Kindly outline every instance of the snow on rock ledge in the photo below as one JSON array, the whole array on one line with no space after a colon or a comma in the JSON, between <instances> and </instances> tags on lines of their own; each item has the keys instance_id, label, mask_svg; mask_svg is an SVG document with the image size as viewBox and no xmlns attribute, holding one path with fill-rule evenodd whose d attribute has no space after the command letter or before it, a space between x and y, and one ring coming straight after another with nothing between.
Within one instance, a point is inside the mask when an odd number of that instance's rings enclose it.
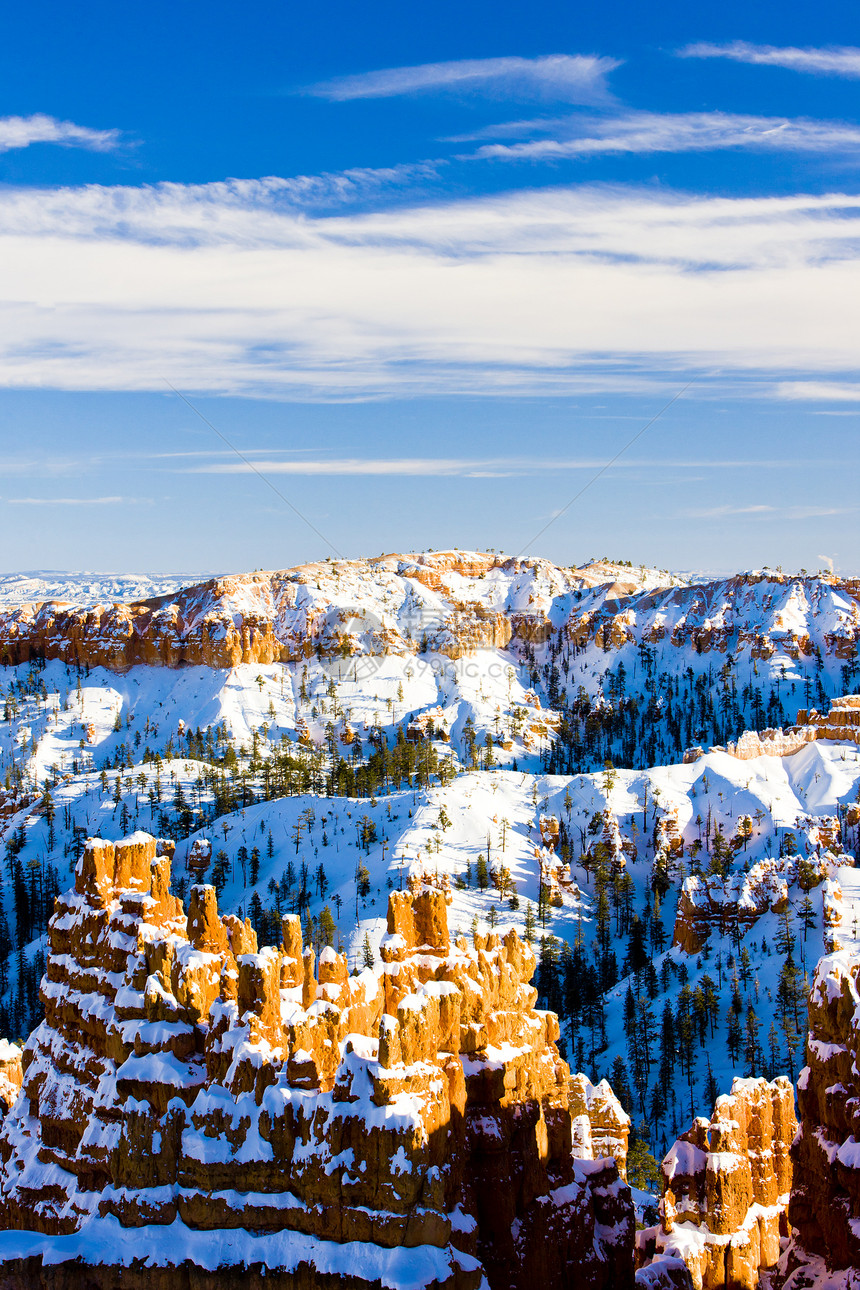
<instances>
[{"instance_id":1,"label":"snow on rock ledge","mask_svg":"<svg viewBox=\"0 0 860 1290\"><path fill-rule=\"evenodd\" d=\"M761 1270L774 1267L780 1256L780 1237L788 1234L786 1215L792 1180L791 1146L796 1130L793 1087L787 1078L780 1077L770 1083L763 1079L734 1079L731 1094L718 1097L711 1122L701 1117L672 1147L662 1163L663 1187L660 1224L637 1235L638 1286L659 1287L661 1268L676 1278L664 1284L684 1286L676 1261L685 1263L695 1290L755 1290Z\"/></svg>"},{"instance_id":2,"label":"snow on rock ledge","mask_svg":"<svg viewBox=\"0 0 860 1290\"><path fill-rule=\"evenodd\" d=\"M392 892L381 965L350 977L344 957L324 950L317 970L297 917L284 918L282 945L259 950L250 923L218 914L213 887L193 887L187 913L169 890L171 845L137 833L117 844L91 838L77 867L75 890L58 899L49 930L49 957L42 992L47 1017L25 1046L23 1090L0 1130L0 1275L4 1288L81 1285L153 1290L233 1286L240 1268L243 1285L271 1290L366 1290L470 1290L552 1286L602 1290L633 1286L633 1205L614 1159L575 1159L569 1070L556 1049L557 1017L534 1009L534 953L513 931L449 943L445 891L415 877L410 892ZM594 1137L607 1136L609 1097L595 1097Z\"/></svg>"},{"instance_id":3,"label":"snow on rock ledge","mask_svg":"<svg viewBox=\"0 0 860 1290\"><path fill-rule=\"evenodd\" d=\"M796 1245L806 1252L825 1257L830 1268L860 1268L860 1055L860 957L844 950L819 960L809 1001L809 1027L805 1067L798 1080L800 1129L795 1147L795 1185L789 1210L790 1223L797 1231Z\"/></svg>"}]
</instances>

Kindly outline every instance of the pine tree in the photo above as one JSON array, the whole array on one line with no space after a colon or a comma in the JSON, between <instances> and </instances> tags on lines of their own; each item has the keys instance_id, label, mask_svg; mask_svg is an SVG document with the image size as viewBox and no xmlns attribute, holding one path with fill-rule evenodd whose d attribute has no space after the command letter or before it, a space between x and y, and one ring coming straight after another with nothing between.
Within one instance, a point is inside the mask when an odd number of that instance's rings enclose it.
<instances>
[{"instance_id":1,"label":"pine tree","mask_svg":"<svg viewBox=\"0 0 860 1290\"><path fill-rule=\"evenodd\" d=\"M328 946L333 946L336 930L335 922L330 909L326 904L319 917L319 930L322 941Z\"/></svg>"},{"instance_id":2,"label":"pine tree","mask_svg":"<svg viewBox=\"0 0 860 1290\"><path fill-rule=\"evenodd\" d=\"M732 1062L736 1063L738 1059L740 1051L742 1039L742 1032L738 1013L731 1007L728 1013L727 1046Z\"/></svg>"},{"instance_id":3,"label":"pine tree","mask_svg":"<svg viewBox=\"0 0 860 1290\"><path fill-rule=\"evenodd\" d=\"M744 1034L744 1057L746 1065L746 1077L755 1077L757 1071L759 1058L758 1035L760 1028L760 1023L757 1015L753 1007L749 1005L747 1010Z\"/></svg>"}]
</instances>

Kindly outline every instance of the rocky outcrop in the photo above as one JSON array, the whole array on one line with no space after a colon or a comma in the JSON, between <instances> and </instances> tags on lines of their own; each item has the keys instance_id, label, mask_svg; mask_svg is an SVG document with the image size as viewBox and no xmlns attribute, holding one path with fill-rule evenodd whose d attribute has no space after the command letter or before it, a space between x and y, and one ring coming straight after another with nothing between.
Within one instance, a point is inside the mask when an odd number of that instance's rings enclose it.
<instances>
[{"instance_id":1,"label":"rocky outcrop","mask_svg":"<svg viewBox=\"0 0 860 1290\"><path fill-rule=\"evenodd\" d=\"M559 568L544 560L505 560L492 553L451 551L416 555L386 555L370 560L320 562L282 571L218 577L164 596L133 602L82 606L51 601L0 608L0 664L46 658L123 670L136 664L219 667L296 661L314 655L339 661L356 655L415 654L427 648L455 661L480 649L540 645L554 637L577 646L610 651L632 643L641 647L770 658L781 652L793 659L815 652L841 659L855 658L860 631L860 591L856 582L825 577L792 577L775 573L741 575L696 586L678 585L678 578L601 563L579 569ZM553 733L552 713L529 713L530 736L537 740ZM743 745L737 755L754 755Z\"/></svg>"},{"instance_id":2,"label":"rocky outcrop","mask_svg":"<svg viewBox=\"0 0 860 1290\"><path fill-rule=\"evenodd\" d=\"M723 750L718 747L714 751L722 750L739 760L748 760L762 756L784 757L793 755L818 737L815 727L804 724L785 731L780 728L773 728L760 731L745 730L737 741L728 743Z\"/></svg>"},{"instance_id":3,"label":"rocky outcrop","mask_svg":"<svg viewBox=\"0 0 860 1290\"><path fill-rule=\"evenodd\" d=\"M860 743L860 695L848 695L833 699L827 714L821 714L814 709L809 711L799 710L797 717L797 730L810 729L814 732L813 737L838 741Z\"/></svg>"},{"instance_id":4,"label":"rocky outcrop","mask_svg":"<svg viewBox=\"0 0 860 1290\"><path fill-rule=\"evenodd\" d=\"M18 1046L4 1039L0 1039L0 1119L10 1110L18 1095L23 1081L22 1058L22 1051Z\"/></svg>"},{"instance_id":5,"label":"rocky outcrop","mask_svg":"<svg viewBox=\"0 0 860 1290\"><path fill-rule=\"evenodd\" d=\"M380 964L353 976L335 950L303 946L299 918L284 918L282 945L259 949L250 923L218 914L213 887L192 887L187 912L170 892L170 847L140 832L116 844L91 838L77 866L75 890L59 898L49 928L49 957L42 989L46 1018L24 1047L22 1091L0 1130L0 1279L4 1287L86 1285L96 1287L229 1287L237 1282L274 1290L403 1285L439 1290L551 1286L607 1289L632 1285L633 1206L620 1174L623 1128L608 1091L573 1082L556 1048L558 1019L535 1009L534 953L513 931L450 943L445 890L420 877L391 895ZM608 1149L603 1159L572 1150L586 1116L592 1145Z\"/></svg>"},{"instance_id":6,"label":"rocky outcrop","mask_svg":"<svg viewBox=\"0 0 860 1290\"><path fill-rule=\"evenodd\" d=\"M806 1063L798 1082L800 1129L794 1151L795 1173L789 1216L799 1250L825 1258L829 1269L860 1268L860 957L844 951L824 958L818 964L810 997Z\"/></svg>"},{"instance_id":7,"label":"rocky outcrop","mask_svg":"<svg viewBox=\"0 0 860 1290\"><path fill-rule=\"evenodd\" d=\"M631 838L621 833L617 816L608 805L602 813L602 829L599 837L589 844L582 860L589 867L607 866L612 873L620 873L625 869L628 860L635 861L637 854L637 849Z\"/></svg>"},{"instance_id":8,"label":"rocky outcrop","mask_svg":"<svg viewBox=\"0 0 860 1290\"><path fill-rule=\"evenodd\" d=\"M571 1075L569 1097L573 1128L573 1153L577 1158L590 1160L611 1157L616 1161L621 1178L626 1179L626 1170L630 1120L605 1078L594 1086L583 1073Z\"/></svg>"},{"instance_id":9,"label":"rocky outcrop","mask_svg":"<svg viewBox=\"0 0 860 1290\"><path fill-rule=\"evenodd\" d=\"M678 904L672 943L690 954L699 954L713 929L723 936L730 933L734 924L739 922L746 931L767 911L779 912L786 907L792 866L780 860L770 859L758 862L747 872L731 873L725 880L715 875L703 876L693 875L684 880Z\"/></svg>"},{"instance_id":10,"label":"rocky outcrop","mask_svg":"<svg viewBox=\"0 0 860 1290\"><path fill-rule=\"evenodd\" d=\"M661 1264L668 1264L667 1272L680 1260L688 1267L694 1290L755 1290L762 1270L773 1268L781 1256L780 1237L788 1235L786 1212L792 1180L791 1146L796 1130L793 1087L785 1076L769 1083L763 1079L734 1079L731 1094L718 1098L711 1121L701 1118L673 1146L662 1163L661 1224L637 1234L637 1263L652 1270L652 1278L637 1278L644 1285L655 1285Z\"/></svg>"},{"instance_id":11,"label":"rocky outcrop","mask_svg":"<svg viewBox=\"0 0 860 1290\"><path fill-rule=\"evenodd\" d=\"M714 875L692 875L684 880L678 903L672 943L689 954L699 954L713 930L720 935L728 935L739 925L743 933L753 926L761 916L769 911L780 913L786 908L792 886L799 881L798 859L794 857L764 858L746 871L732 872L724 879ZM841 918L840 889L836 876L841 865L853 863L851 857L829 850L816 853L810 845L810 855L806 857L804 882L810 886L823 885L823 922L830 933Z\"/></svg>"},{"instance_id":12,"label":"rocky outcrop","mask_svg":"<svg viewBox=\"0 0 860 1290\"><path fill-rule=\"evenodd\" d=\"M760 731L745 731L737 741L728 743L725 747L717 746L712 751L724 751L739 760L747 760L762 756L784 757L793 755L810 743L818 739L860 743L860 695L847 695L833 699L828 712L822 715L814 709L798 711L796 725L787 729L773 728ZM688 749L684 756L684 762L692 762L702 755L702 749ZM838 657L844 656L836 651Z\"/></svg>"}]
</instances>

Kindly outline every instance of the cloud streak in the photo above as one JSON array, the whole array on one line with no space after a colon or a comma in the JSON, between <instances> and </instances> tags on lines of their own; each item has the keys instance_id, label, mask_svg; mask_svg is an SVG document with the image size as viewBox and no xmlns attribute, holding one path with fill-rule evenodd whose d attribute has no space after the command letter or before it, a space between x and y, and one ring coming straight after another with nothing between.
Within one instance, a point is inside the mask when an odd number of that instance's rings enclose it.
<instances>
[{"instance_id":1,"label":"cloud streak","mask_svg":"<svg viewBox=\"0 0 860 1290\"><path fill-rule=\"evenodd\" d=\"M160 390L166 379L178 389L331 401L429 393L548 395L623 390L661 395L679 389L689 372L720 368L723 388L734 379L839 381L856 366L854 337L860 333L860 198L850 194L736 199L599 185L555 188L320 214L294 202L289 180L264 180L210 185L0 191L0 254L6 267L0 318L0 385L22 388Z\"/></svg>"},{"instance_id":2,"label":"cloud streak","mask_svg":"<svg viewBox=\"0 0 860 1290\"><path fill-rule=\"evenodd\" d=\"M782 520L800 521L848 514L856 512L857 507L803 506L789 506L757 505L741 506L726 504L718 506L705 508L690 508L681 513L686 517L690 518L718 520L733 517L748 517L754 519L769 519L776 515ZM818 559L827 559L818 555Z\"/></svg>"},{"instance_id":3,"label":"cloud streak","mask_svg":"<svg viewBox=\"0 0 860 1290\"><path fill-rule=\"evenodd\" d=\"M621 63L612 58L592 56L555 54L536 58L506 57L453 61L377 70L328 80L309 87L305 93L335 101L384 98L430 92L476 93L513 99L534 99L573 103L595 103L607 98L606 77Z\"/></svg>"},{"instance_id":4,"label":"cloud streak","mask_svg":"<svg viewBox=\"0 0 860 1290\"><path fill-rule=\"evenodd\" d=\"M554 138L530 139L513 143L484 144L470 158L482 159L542 161L614 153L676 153L730 149L823 153L856 153L860 148L860 128L839 122L769 117L716 112L670 114L631 112L625 115L605 118L568 118L566 122L553 122L552 126L564 125L565 133ZM509 135L518 123L512 123L500 129Z\"/></svg>"},{"instance_id":5,"label":"cloud streak","mask_svg":"<svg viewBox=\"0 0 860 1290\"><path fill-rule=\"evenodd\" d=\"M51 498L28 497L18 498L6 498L6 503L12 505L61 506L81 506L130 504L148 500L137 497L132 498L120 496L100 496L102 497L80 498L69 497Z\"/></svg>"},{"instance_id":6,"label":"cloud streak","mask_svg":"<svg viewBox=\"0 0 860 1290\"><path fill-rule=\"evenodd\" d=\"M21 149L40 143L49 143L82 148L94 151L108 151L118 146L121 132L115 129L98 130L59 120L45 114L37 114L28 117L12 116L0 117L0 152Z\"/></svg>"},{"instance_id":7,"label":"cloud streak","mask_svg":"<svg viewBox=\"0 0 860 1290\"><path fill-rule=\"evenodd\" d=\"M723 44L702 42L691 44L677 52L681 58L721 58L754 65L775 66L806 73L854 78L860 78L860 48L854 47L801 48L757 45L743 41L736 41Z\"/></svg>"},{"instance_id":8,"label":"cloud streak","mask_svg":"<svg viewBox=\"0 0 860 1290\"><path fill-rule=\"evenodd\" d=\"M795 401L827 401L860 403L860 382L807 381L779 382L775 392L778 398Z\"/></svg>"},{"instance_id":9,"label":"cloud streak","mask_svg":"<svg viewBox=\"0 0 860 1290\"><path fill-rule=\"evenodd\" d=\"M284 474L298 476L395 476L495 478L565 471L607 469L605 458L540 460L532 457L500 457L479 459L435 458L335 458L298 461L273 458L255 461L253 466L239 461L216 462L189 468L182 473L203 474ZM662 472L668 469L729 469L765 467L771 468L776 464L771 461L727 460L670 460L662 459L624 459L612 463L611 468L617 470L650 469ZM780 465L797 466L800 462L784 462ZM773 509L769 507L752 507L751 510Z\"/></svg>"}]
</instances>

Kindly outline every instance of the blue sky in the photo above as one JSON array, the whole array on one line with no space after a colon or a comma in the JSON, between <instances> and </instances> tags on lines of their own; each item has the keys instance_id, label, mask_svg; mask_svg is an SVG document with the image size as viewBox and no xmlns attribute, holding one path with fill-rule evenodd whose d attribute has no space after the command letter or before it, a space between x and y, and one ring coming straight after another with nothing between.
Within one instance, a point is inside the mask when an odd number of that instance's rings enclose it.
<instances>
[{"instance_id":1,"label":"blue sky","mask_svg":"<svg viewBox=\"0 0 860 1290\"><path fill-rule=\"evenodd\" d=\"M335 552L349 556L454 545L483 546L575 563L603 554L677 568L860 567L857 518L860 306L860 52L854 6L642 5L604 4L250 5L24 5L7 15L0 59L0 419L3 568L226 569L281 567Z\"/></svg>"}]
</instances>

